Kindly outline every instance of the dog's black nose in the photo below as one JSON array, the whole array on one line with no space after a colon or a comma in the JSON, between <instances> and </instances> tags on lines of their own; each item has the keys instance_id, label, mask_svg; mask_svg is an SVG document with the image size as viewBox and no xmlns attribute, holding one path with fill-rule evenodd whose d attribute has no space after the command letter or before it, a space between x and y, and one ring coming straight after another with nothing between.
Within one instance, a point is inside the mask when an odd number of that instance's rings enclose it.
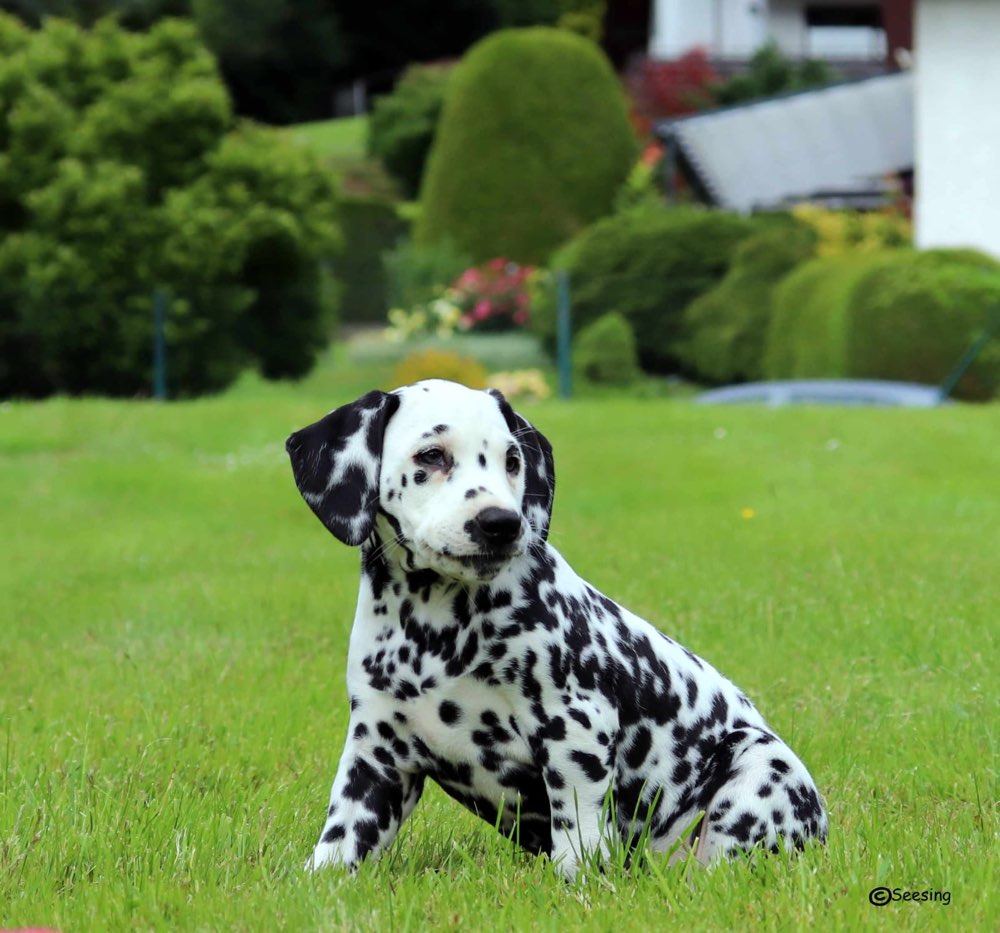
<instances>
[{"instance_id":1,"label":"dog's black nose","mask_svg":"<svg viewBox=\"0 0 1000 933\"><path fill-rule=\"evenodd\" d=\"M514 542L521 532L521 517L518 513L511 510L494 507L488 507L479 512L476 516L473 524L472 535L479 543L494 547L509 545Z\"/></svg>"}]
</instances>

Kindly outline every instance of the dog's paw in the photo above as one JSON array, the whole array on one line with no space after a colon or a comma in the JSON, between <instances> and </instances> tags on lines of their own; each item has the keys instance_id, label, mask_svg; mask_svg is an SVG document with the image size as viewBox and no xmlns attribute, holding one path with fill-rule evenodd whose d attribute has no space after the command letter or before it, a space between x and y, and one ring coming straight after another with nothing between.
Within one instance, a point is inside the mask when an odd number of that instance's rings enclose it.
<instances>
[{"instance_id":1,"label":"dog's paw","mask_svg":"<svg viewBox=\"0 0 1000 933\"><path fill-rule=\"evenodd\" d=\"M346 866L347 862L341 847L335 844L321 842L315 848L313 852L306 862L304 868L306 872L312 873L330 866Z\"/></svg>"}]
</instances>

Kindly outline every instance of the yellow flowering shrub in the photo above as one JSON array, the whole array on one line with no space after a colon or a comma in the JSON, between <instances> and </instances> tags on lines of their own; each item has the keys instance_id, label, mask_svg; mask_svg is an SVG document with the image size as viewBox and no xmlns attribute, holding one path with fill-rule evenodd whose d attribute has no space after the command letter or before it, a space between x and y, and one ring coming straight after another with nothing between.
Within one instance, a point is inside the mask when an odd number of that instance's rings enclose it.
<instances>
[{"instance_id":1,"label":"yellow flowering shrub","mask_svg":"<svg viewBox=\"0 0 1000 933\"><path fill-rule=\"evenodd\" d=\"M827 209L811 204L799 204L790 211L794 217L814 229L818 237L816 253L820 257L839 256L851 253L870 253L885 249L909 245L912 240L912 229L910 221L898 212L890 210L867 212Z\"/></svg>"},{"instance_id":2,"label":"yellow flowering shrub","mask_svg":"<svg viewBox=\"0 0 1000 933\"><path fill-rule=\"evenodd\" d=\"M488 372L477 360L450 351L435 349L426 349L409 355L399 362L393 371L391 388L433 378L445 379L460 383L472 389L484 389L488 383Z\"/></svg>"},{"instance_id":3,"label":"yellow flowering shrub","mask_svg":"<svg viewBox=\"0 0 1000 933\"><path fill-rule=\"evenodd\" d=\"M500 391L510 400L541 401L551 396L551 390L542 371L536 368L496 372L490 375L488 381L489 386Z\"/></svg>"}]
</instances>

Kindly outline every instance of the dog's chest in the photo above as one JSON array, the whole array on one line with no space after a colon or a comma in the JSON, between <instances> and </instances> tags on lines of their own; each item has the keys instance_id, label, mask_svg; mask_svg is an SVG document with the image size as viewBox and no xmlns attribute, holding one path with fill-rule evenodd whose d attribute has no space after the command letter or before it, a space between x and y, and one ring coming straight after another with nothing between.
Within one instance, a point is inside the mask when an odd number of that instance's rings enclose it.
<instances>
[{"instance_id":1,"label":"dog's chest","mask_svg":"<svg viewBox=\"0 0 1000 933\"><path fill-rule=\"evenodd\" d=\"M405 722L418 750L425 746L431 754L452 758L470 757L472 751L494 749L501 755L527 761L527 748L520 716L518 639L502 638L507 616L502 610L491 617L445 611L433 603L419 605L405 598L386 612L371 615L352 644L349 665L349 683L352 693L377 693L380 704L390 703L397 722Z\"/></svg>"},{"instance_id":2,"label":"dog's chest","mask_svg":"<svg viewBox=\"0 0 1000 933\"><path fill-rule=\"evenodd\" d=\"M527 736L538 727L522 694L523 640L502 631L511 622L503 607L489 615L444 613L433 603L402 606L402 612L372 615L352 647L348 677L352 695L381 710L379 717L393 726L408 748L406 764L434 778L446 791L475 812L493 821L499 813L504 824L518 806L548 820L548 806L541 775L533 762Z\"/></svg>"}]
</instances>

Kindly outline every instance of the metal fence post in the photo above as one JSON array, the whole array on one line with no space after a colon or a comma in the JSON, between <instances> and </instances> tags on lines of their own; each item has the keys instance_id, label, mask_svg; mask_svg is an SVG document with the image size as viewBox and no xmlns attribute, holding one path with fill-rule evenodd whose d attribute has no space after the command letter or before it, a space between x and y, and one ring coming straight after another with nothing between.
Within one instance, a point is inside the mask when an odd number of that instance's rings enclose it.
<instances>
[{"instance_id":1,"label":"metal fence post","mask_svg":"<svg viewBox=\"0 0 1000 933\"><path fill-rule=\"evenodd\" d=\"M981 333L968 346L962 356L946 377L939 390L939 400L943 401L950 396L966 372L973 364L987 344L1000 329L1000 308L995 308L993 314L987 321Z\"/></svg>"},{"instance_id":2,"label":"metal fence post","mask_svg":"<svg viewBox=\"0 0 1000 933\"><path fill-rule=\"evenodd\" d=\"M165 326L167 311L167 295L163 289L157 288L153 294L153 398L162 401L167 399L167 356L165 334Z\"/></svg>"},{"instance_id":3,"label":"metal fence post","mask_svg":"<svg viewBox=\"0 0 1000 933\"><path fill-rule=\"evenodd\" d=\"M556 275L557 297L557 360L559 380L559 396L564 399L570 398L572 393L571 334L571 305L569 275L566 270L557 270Z\"/></svg>"}]
</instances>

